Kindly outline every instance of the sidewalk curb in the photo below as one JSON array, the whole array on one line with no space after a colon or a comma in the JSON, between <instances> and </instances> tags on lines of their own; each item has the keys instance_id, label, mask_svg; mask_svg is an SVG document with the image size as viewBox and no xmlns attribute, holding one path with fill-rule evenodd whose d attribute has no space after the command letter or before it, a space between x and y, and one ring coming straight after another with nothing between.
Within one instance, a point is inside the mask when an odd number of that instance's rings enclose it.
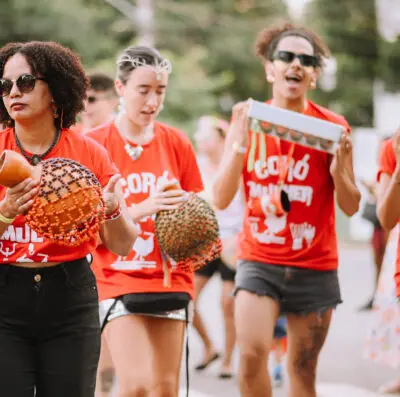
<instances>
[{"instance_id":1,"label":"sidewalk curb","mask_svg":"<svg viewBox=\"0 0 400 397\"><path fill-rule=\"evenodd\" d=\"M189 389L189 397L213 397L213 396L209 394L205 394L191 389L190 391ZM181 387L179 391L179 397L186 397L186 387Z\"/></svg>"},{"instance_id":2,"label":"sidewalk curb","mask_svg":"<svg viewBox=\"0 0 400 397\"><path fill-rule=\"evenodd\" d=\"M318 383L317 386L317 393L318 397L378 397L382 397L382 394L378 394L378 393L356 387L348 384L338 383Z\"/></svg>"}]
</instances>

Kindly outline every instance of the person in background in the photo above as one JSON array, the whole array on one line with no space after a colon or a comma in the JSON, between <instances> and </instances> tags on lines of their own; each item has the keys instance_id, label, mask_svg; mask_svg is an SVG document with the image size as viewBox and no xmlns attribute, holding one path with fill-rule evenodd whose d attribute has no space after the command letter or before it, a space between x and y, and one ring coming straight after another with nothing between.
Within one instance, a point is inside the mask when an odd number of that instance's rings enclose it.
<instances>
[{"instance_id":1,"label":"person in background","mask_svg":"<svg viewBox=\"0 0 400 397\"><path fill-rule=\"evenodd\" d=\"M114 85L114 80L105 73L97 72L88 75L90 85L87 91L87 96L85 102L85 109L80 114L80 123L73 128L78 132L84 133L90 130L106 123L113 119L118 105L118 97Z\"/></svg>"},{"instance_id":2,"label":"person in background","mask_svg":"<svg viewBox=\"0 0 400 397\"><path fill-rule=\"evenodd\" d=\"M281 387L283 384L283 369L284 371L283 363L283 359L286 352L287 340L287 320L285 316L280 316L277 321L275 325L274 331L273 352L274 350L273 361L272 376L274 383L274 387Z\"/></svg>"},{"instance_id":3,"label":"person in background","mask_svg":"<svg viewBox=\"0 0 400 397\"><path fill-rule=\"evenodd\" d=\"M371 297L364 305L360 307L359 311L372 310L374 303L374 298L382 268L383 260L384 259L389 233L382 227L376 214L376 202L377 198L376 195L377 183L364 180L360 180L361 184L367 189L368 195L368 200L365 205L362 215L364 219L368 220L373 225L373 231L371 240L371 244L373 252L375 267L375 276L374 291Z\"/></svg>"},{"instance_id":4,"label":"person in background","mask_svg":"<svg viewBox=\"0 0 400 397\"><path fill-rule=\"evenodd\" d=\"M388 231L394 229L400 223L400 127L391 139L384 142L381 149L377 179L379 183L377 191L377 214L382 227ZM394 276L396 288L396 295L399 300L400 294L400 234L397 233L398 237L396 261L395 272ZM380 391L387 394L393 394L400 393L400 378L391 383L382 387ZM390 342L393 347L398 343L398 337ZM396 335L398 335L397 329L395 329Z\"/></svg>"},{"instance_id":5,"label":"person in background","mask_svg":"<svg viewBox=\"0 0 400 397\"><path fill-rule=\"evenodd\" d=\"M118 97L114 85L114 80L106 74L101 72L88 74L89 85L86 91L86 98L84 102L84 109L79 115L80 122L73 126L72 129L79 133L85 133L94 128L109 122L114 117L118 102ZM99 361L96 393L96 397L106 397L111 389L113 384L114 372L110 354L102 335L102 347Z\"/></svg>"},{"instance_id":6,"label":"person in background","mask_svg":"<svg viewBox=\"0 0 400 397\"><path fill-rule=\"evenodd\" d=\"M368 193L368 197L363 209L362 217L373 225L373 231L371 241L373 252L375 267L375 279L374 292L371 298L359 309L360 311L371 310L374 305L374 298L382 268L384 258L389 236L389 233L382 226L377 215L377 189L378 183L375 181L368 181L361 178L360 183L364 186ZM390 136L383 139L381 145L390 138Z\"/></svg>"},{"instance_id":7,"label":"person in background","mask_svg":"<svg viewBox=\"0 0 400 397\"><path fill-rule=\"evenodd\" d=\"M214 274L219 274L222 281L222 291L221 300L224 323L225 337L225 347L219 374L220 379L228 379L232 377L232 356L235 344L234 309L234 302L232 294L234 286L235 269L234 271L236 252L234 252L230 259L223 253L230 249L236 251L237 239L238 234L242 227L244 210L244 198L241 189L232 201L229 207L222 211L216 211L221 236L224 248L222 256L195 272L195 309L193 321L193 325L200 337L204 346L203 361L194 368L199 371L205 369L220 356L215 347L206 328L198 308L198 301L203 290ZM195 138L198 154L198 162L202 175L205 189L202 197L212 203L212 185L221 160L225 139L229 126L228 121L209 115L199 118ZM228 260L232 263L227 264Z\"/></svg>"}]
</instances>

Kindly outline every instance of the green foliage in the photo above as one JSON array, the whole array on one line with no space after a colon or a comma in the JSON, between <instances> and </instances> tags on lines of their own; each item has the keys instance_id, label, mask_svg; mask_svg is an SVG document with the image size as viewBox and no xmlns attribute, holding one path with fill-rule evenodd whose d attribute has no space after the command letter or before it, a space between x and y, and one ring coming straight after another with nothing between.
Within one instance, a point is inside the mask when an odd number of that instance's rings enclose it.
<instances>
[{"instance_id":1,"label":"green foliage","mask_svg":"<svg viewBox=\"0 0 400 397\"><path fill-rule=\"evenodd\" d=\"M261 61L254 55L254 42L258 31L279 19L289 19L284 0L153 0L154 10L154 45L172 60L173 66L165 107L161 115L162 119L189 132L193 130L193 122L204 113L220 114L229 119L232 103L251 97L262 100L268 97L267 86ZM390 91L400 90L400 41L389 43L380 38L377 31L375 12L375 0L313 0L306 5L305 24L322 35L338 62L337 87L329 92L318 90L311 95L313 99L344 114L352 125L371 126L373 118L373 83L376 78L382 79ZM88 70L103 70L114 76L115 70L115 58L122 49L136 42L140 35L138 23L128 18L104 0L1 0L0 15L0 45L13 41L40 40L52 40L57 41L77 51ZM139 0L124 0L135 6Z\"/></svg>"},{"instance_id":2,"label":"green foliage","mask_svg":"<svg viewBox=\"0 0 400 397\"><path fill-rule=\"evenodd\" d=\"M207 49L200 46L190 48L184 56L166 52L165 55L172 61L173 69L169 79L169 86L164 109L160 116L160 120L182 129L191 136L194 128L194 123L202 114L213 114L219 109L218 98L213 93L217 91L224 91L232 81L232 75L228 70L208 77L206 71L200 66L209 55Z\"/></svg>"},{"instance_id":3,"label":"green foliage","mask_svg":"<svg viewBox=\"0 0 400 397\"><path fill-rule=\"evenodd\" d=\"M156 28L156 42L158 47L185 55L191 47L200 44L207 48L209 55L200 60L201 66L212 80L214 76L230 75L230 82L226 85L215 87L212 92L219 100L216 104L215 112L220 112L229 117L231 106L233 102L251 97L264 100L267 96L267 86L265 82L265 74L260 60L256 58L254 51L254 42L258 32L279 18L287 18L286 8L281 0L272 0L267 2L263 0L221 0L217 1L211 0L196 1L184 0L179 1L163 0L162 7L157 7L156 18L158 22Z\"/></svg>"},{"instance_id":4,"label":"green foliage","mask_svg":"<svg viewBox=\"0 0 400 397\"><path fill-rule=\"evenodd\" d=\"M111 7L103 3L102 7L91 4L82 7L82 0L2 0L0 11L0 45L13 41L48 40L56 41L77 51L87 65L93 65L99 60L109 57L114 52L116 47L131 42L133 31L130 23Z\"/></svg>"},{"instance_id":5,"label":"green foliage","mask_svg":"<svg viewBox=\"0 0 400 397\"><path fill-rule=\"evenodd\" d=\"M313 94L313 98L322 104L335 109L343 114L353 126L371 126L373 122L373 86L376 76L379 57L378 50L378 43L379 39L376 22L375 0L338 0L334 1L328 0L313 0L306 8L305 18L308 26L318 32L325 40L338 64L337 77L337 86L332 92L324 92L319 90Z\"/></svg>"},{"instance_id":6,"label":"green foliage","mask_svg":"<svg viewBox=\"0 0 400 397\"><path fill-rule=\"evenodd\" d=\"M379 47L380 56L379 61L379 74L385 85L386 90L393 92L400 92L400 72L399 74L400 66L400 37L394 42L389 42L382 40Z\"/></svg>"},{"instance_id":7,"label":"green foliage","mask_svg":"<svg viewBox=\"0 0 400 397\"><path fill-rule=\"evenodd\" d=\"M200 0L154 0L154 44L173 61L173 68L165 107L161 118L190 132L194 122L203 113L220 113L229 118L232 102L250 97L265 99L267 95L264 72L261 63L254 55L253 45L257 32L278 17L286 17L286 8L281 0ZM54 40L77 51L88 70L103 70L113 75L115 71L115 57L123 48L134 43L139 36L139 27L136 22L123 15L105 0L2 0L0 11L0 46L10 41L45 40ZM133 5L137 5L137 1L127 0Z\"/></svg>"}]
</instances>

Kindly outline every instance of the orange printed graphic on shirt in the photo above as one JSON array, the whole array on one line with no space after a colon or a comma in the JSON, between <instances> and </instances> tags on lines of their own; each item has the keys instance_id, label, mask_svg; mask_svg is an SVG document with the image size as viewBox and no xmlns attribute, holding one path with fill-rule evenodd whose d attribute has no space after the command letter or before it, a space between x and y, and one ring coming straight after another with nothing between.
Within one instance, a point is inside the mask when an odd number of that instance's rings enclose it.
<instances>
[{"instance_id":1,"label":"orange printed graphic on shirt","mask_svg":"<svg viewBox=\"0 0 400 397\"><path fill-rule=\"evenodd\" d=\"M173 128L160 123L155 123L154 138L147 144L143 146L143 151L139 158L135 160L131 159L125 149L126 143L119 133L113 122L86 133L105 147L122 175L121 183L124 197L128 206L133 206L145 200L154 193L158 186L168 180L177 179L182 189L188 191L198 192L204 190L193 147L188 138L181 132ZM168 289L163 286L163 260L168 260L162 253L155 237L155 230L154 225L155 215L143 218L139 221L140 233L133 246L129 256L123 257L114 255L102 246L97 247L94 259L94 268L98 282L100 299L115 297L126 293L153 292L187 292L193 295L193 275L175 269L173 261L169 261L172 268L171 279L171 285Z\"/></svg>"},{"instance_id":2,"label":"orange printed graphic on shirt","mask_svg":"<svg viewBox=\"0 0 400 397\"><path fill-rule=\"evenodd\" d=\"M77 247L68 247L57 244L41 236L27 225L24 216L19 216L8 227L0 238L0 262L6 263L23 262L62 262L82 258L95 250L96 244L95 237ZM112 163L108 154L102 146L78 133L71 130L64 129L58 142L52 151L43 159L56 158L66 158L74 160L85 166L93 172L102 186L106 185L110 177L118 171ZM0 152L6 149L21 153L16 144L13 131L9 128L0 132ZM7 189L0 186L0 201L4 198Z\"/></svg>"},{"instance_id":3,"label":"orange printed graphic on shirt","mask_svg":"<svg viewBox=\"0 0 400 397\"><path fill-rule=\"evenodd\" d=\"M254 167L248 171L247 164L249 153L244 157L243 177L247 204L243 230L240 237L239 258L273 264L324 270L336 269L338 265L337 245L335 225L334 184L329 170L332 156L329 154L296 144L292 157L288 154L293 143L262 134L255 135L250 131L250 137L256 140L257 147L265 145L267 156L261 160L256 149ZM279 177L281 170L281 164L288 162L287 174L282 188L287 194L291 204L290 212L278 217L270 211L268 198L279 190ZM339 124L349 131L350 129L344 118L308 101L304 114Z\"/></svg>"}]
</instances>

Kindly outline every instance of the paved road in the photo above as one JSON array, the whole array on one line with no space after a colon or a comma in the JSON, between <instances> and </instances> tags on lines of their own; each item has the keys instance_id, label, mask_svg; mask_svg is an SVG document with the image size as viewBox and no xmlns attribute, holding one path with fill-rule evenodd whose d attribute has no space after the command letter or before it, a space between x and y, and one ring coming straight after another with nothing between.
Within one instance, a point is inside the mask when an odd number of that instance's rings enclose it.
<instances>
[{"instance_id":1,"label":"paved road","mask_svg":"<svg viewBox=\"0 0 400 397\"><path fill-rule=\"evenodd\" d=\"M371 252L367 246L349 247L341 246L340 255L341 255L340 276L344 302L336 311L327 341L321 355L318 376L318 383L319 397L375 397L378 386L396 376L396 370L367 361L362 358L362 351L366 333L369 328L371 320L371 314L367 312L358 312L357 308L367 300L373 287L373 272ZM190 397L239 397L238 391L235 380L217 380L218 366L217 362L202 374L191 372L191 390ZM218 348L222 346L221 315L219 305L219 279L213 279L205 289L200 308L210 329L214 325L212 336ZM191 329L190 336L190 345L191 349L190 366L193 367L201 358L201 346L195 332ZM284 389L276 389L273 397L285 397ZM182 376L182 397L186 395L184 392L185 384L184 376ZM235 365L237 369L237 353L235 359Z\"/></svg>"}]
</instances>

